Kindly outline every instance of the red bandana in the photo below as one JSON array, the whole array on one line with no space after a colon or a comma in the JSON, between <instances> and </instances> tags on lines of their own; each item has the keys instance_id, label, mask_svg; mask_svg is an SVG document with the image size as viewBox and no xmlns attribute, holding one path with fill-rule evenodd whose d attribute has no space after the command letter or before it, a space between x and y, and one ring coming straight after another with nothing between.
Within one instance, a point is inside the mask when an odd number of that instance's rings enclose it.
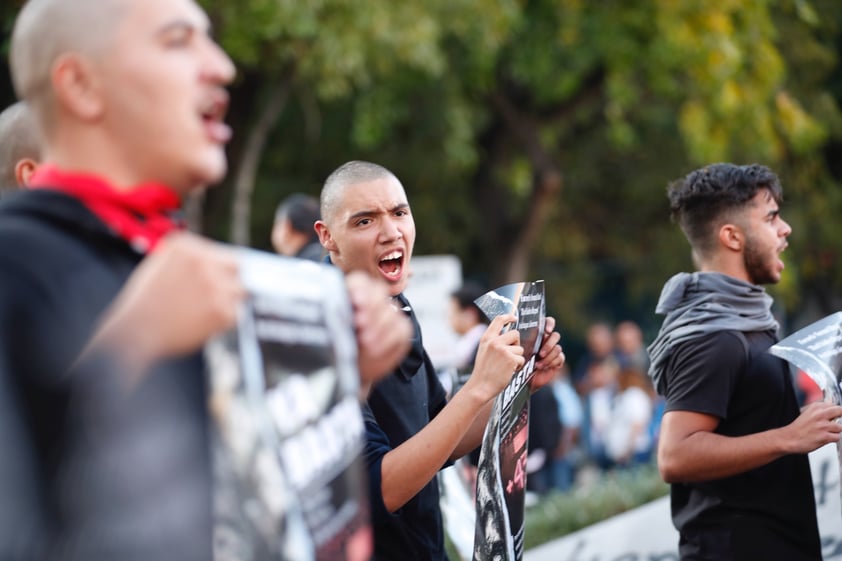
<instances>
[{"instance_id":1,"label":"red bandana","mask_svg":"<svg viewBox=\"0 0 842 561\"><path fill-rule=\"evenodd\" d=\"M56 190L72 196L78 199L117 235L128 242L138 251L144 253L151 251L164 236L174 230L183 228L183 224L172 215L180 206L181 200L170 188L155 183L141 184L126 192L117 191L107 181L94 175L62 171L52 165L41 165L31 179L29 187L33 189L43 188Z\"/></svg>"}]
</instances>

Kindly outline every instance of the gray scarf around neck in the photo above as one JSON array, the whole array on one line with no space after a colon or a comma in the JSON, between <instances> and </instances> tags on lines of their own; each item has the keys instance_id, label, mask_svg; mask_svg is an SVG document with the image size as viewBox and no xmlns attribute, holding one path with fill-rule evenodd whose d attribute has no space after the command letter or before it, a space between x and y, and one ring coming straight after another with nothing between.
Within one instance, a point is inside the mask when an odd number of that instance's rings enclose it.
<instances>
[{"instance_id":1,"label":"gray scarf around neck","mask_svg":"<svg viewBox=\"0 0 842 561\"><path fill-rule=\"evenodd\" d=\"M650 357L649 373L659 394L665 395L666 388L664 372L674 346L717 331L728 330L745 332L777 330L778 324L771 312L772 299L762 287L716 272L678 273L666 282L663 289L655 312L666 316L657 337L647 349Z\"/></svg>"}]
</instances>

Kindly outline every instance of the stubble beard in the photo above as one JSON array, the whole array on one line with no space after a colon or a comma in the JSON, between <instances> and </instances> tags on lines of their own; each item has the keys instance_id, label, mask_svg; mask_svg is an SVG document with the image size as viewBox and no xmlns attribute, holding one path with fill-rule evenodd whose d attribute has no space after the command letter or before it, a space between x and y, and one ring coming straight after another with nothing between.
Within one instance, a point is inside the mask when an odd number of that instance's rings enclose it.
<instances>
[{"instance_id":1,"label":"stubble beard","mask_svg":"<svg viewBox=\"0 0 842 561\"><path fill-rule=\"evenodd\" d=\"M744 264L748 278L754 284L758 285L771 284L775 284L779 281L779 277L774 270L772 259L776 254L769 255L770 252L761 251L755 243L751 236L747 236L745 244L744 257Z\"/></svg>"}]
</instances>

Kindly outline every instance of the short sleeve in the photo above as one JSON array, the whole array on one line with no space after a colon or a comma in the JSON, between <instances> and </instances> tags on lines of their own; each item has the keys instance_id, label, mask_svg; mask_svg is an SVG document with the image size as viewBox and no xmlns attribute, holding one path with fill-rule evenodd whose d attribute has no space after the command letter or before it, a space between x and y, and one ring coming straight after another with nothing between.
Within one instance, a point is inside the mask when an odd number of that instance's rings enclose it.
<instances>
[{"instance_id":1,"label":"short sleeve","mask_svg":"<svg viewBox=\"0 0 842 561\"><path fill-rule=\"evenodd\" d=\"M676 346L671 357L667 368L666 411L689 411L711 415L722 419L726 417L730 400L734 390L737 378L746 366L746 348L737 331L720 331Z\"/></svg>"},{"instance_id":2,"label":"short sleeve","mask_svg":"<svg viewBox=\"0 0 842 561\"><path fill-rule=\"evenodd\" d=\"M387 517L392 515L385 506L382 494L381 469L383 457L392 449L387 436L379 426L368 404L363 404L362 408L365 430L365 445L363 454L368 474L370 503L372 508L372 516L375 520L379 518Z\"/></svg>"},{"instance_id":3,"label":"short sleeve","mask_svg":"<svg viewBox=\"0 0 842 561\"><path fill-rule=\"evenodd\" d=\"M429 397L429 405L428 410L430 419L434 418L447 404L447 393L436 375L434 370L431 367L428 371Z\"/></svg>"}]
</instances>

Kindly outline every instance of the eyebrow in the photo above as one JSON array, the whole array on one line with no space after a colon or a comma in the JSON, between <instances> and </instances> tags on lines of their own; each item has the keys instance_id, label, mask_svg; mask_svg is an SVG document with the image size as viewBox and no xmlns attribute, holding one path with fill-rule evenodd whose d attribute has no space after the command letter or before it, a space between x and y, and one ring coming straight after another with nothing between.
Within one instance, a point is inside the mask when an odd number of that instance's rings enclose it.
<instances>
[{"instance_id":1,"label":"eyebrow","mask_svg":"<svg viewBox=\"0 0 842 561\"><path fill-rule=\"evenodd\" d=\"M382 213L380 211L370 210L363 210L353 214L349 217L349 221L356 220L354 219L368 217ZM388 213L392 213L400 210L404 210L409 208L409 203L401 203L388 210Z\"/></svg>"},{"instance_id":2,"label":"eyebrow","mask_svg":"<svg viewBox=\"0 0 842 561\"><path fill-rule=\"evenodd\" d=\"M192 32L199 32L209 34L212 32L208 22L195 22L184 19L176 19L165 24L157 30L156 35L161 36L165 36L174 32L181 32L185 31Z\"/></svg>"}]
</instances>

